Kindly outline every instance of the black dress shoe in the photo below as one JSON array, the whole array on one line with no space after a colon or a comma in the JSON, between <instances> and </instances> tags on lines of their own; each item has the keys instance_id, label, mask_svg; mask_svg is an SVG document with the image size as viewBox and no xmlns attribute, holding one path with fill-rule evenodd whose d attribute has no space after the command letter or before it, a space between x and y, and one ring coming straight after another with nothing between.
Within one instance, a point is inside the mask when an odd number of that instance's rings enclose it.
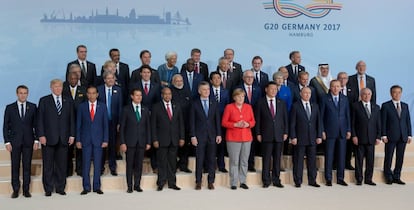
<instances>
[{"instance_id":1,"label":"black dress shoe","mask_svg":"<svg viewBox=\"0 0 414 210\"><path fill-rule=\"evenodd\" d=\"M85 195L89 193L91 191L85 190L84 190L79 194L81 195Z\"/></svg>"},{"instance_id":2,"label":"black dress shoe","mask_svg":"<svg viewBox=\"0 0 414 210\"><path fill-rule=\"evenodd\" d=\"M195 190L201 190L201 183L196 183Z\"/></svg>"},{"instance_id":3,"label":"black dress shoe","mask_svg":"<svg viewBox=\"0 0 414 210\"><path fill-rule=\"evenodd\" d=\"M24 193L23 191L23 196L27 198L28 198L32 197L31 193L27 191L25 191Z\"/></svg>"},{"instance_id":4,"label":"black dress shoe","mask_svg":"<svg viewBox=\"0 0 414 210\"><path fill-rule=\"evenodd\" d=\"M402 185L403 185L407 184L400 179L394 179L393 182L394 183Z\"/></svg>"},{"instance_id":5,"label":"black dress shoe","mask_svg":"<svg viewBox=\"0 0 414 210\"><path fill-rule=\"evenodd\" d=\"M371 181L366 181L365 184L373 186L377 186L375 185L377 184Z\"/></svg>"},{"instance_id":6,"label":"black dress shoe","mask_svg":"<svg viewBox=\"0 0 414 210\"><path fill-rule=\"evenodd\" d=\"M326 181L326 186L332 186L332 181Z\"/></svg>"},{"instance_id":7,"label":"black dress shoe","mask_svg":"<svg viewBox=\"0 0 414 210\"><path fill-rule=\"evenodd\" d=\"M391 185L392 185L393 181L394 180L386 180L386 184Z\"/></svg>"},{"instance_id":8,"label":"black dress shoe","mask_svg":"<svg viewBox=\"0 0 414 210\"><path fill-rule=\"evenodd\" d=\"M245 183L241 183L243 184L240 184L240 188L245 189L250 189L248 187Z\"/></svg>"},{"instance_id":9,"label":"black dress shoe","mask_svg":"<svg viewBox=\"0 0 414 210\"><path fill-rule=\"evenodd\" d=\"M66 192L62 191L58 191L55 193L62 195L66 195Z\"/></svg>"},{"instance_id":10,"label":"black dress shoe","mask_svg":"<svg viewBox=\"0 0 414 210\"><path fill-rule=\"evenodd\" d=\"M254 168L248 168L248 171L251 172L256 172L256 169Z\"/></svg>"},{"instance_id":11,"label":"black dress shoe","mask_svg":"<svg viewBox=\"0 0 414 210\"><path fill-rule=\"evenodd\" d=\"M228 173L228 170L224 168L220 168L219 171L223 173Z\"/></svg>"},{"instance_id":12,"label":"black dress shoe","mask_svg":"<svg viewBox=\"0 0 414 210\"><path fill-rule=\"evenodd\" d=\"M181 190L182 189L175 185L171 185L173 186L168 186L169 189L177 190Z\"/></svg>"},{"instance_id":13,"label":"black dress shoe","mask_svg":"<svg viewBox=\"0 0 414 210\"><path fill-rule=\"evenodd\" d=\"M321 186L315 182L316 183L310 183L309 186L311 186L319 188Z\"/></svg>"},{"instance_id":14,"label":"black dress shoe","mask_svg":"<svg viewBox=\"0 0 414 210\"><path fill-rule=\"evenodd\" d=\"M209 183L208 186L209 191L210 190L214 190L215 188L213 183Z\"/></svg>"},{"instance_id":15,"label":"black dress shoe","mask_svg":"<svg viewBox=\"0 0 414 210\"><path fill-rule=\"evenodd\" d=\"M281 172L285 172L286 171L285 168L281 168L280 171Z\"/></svg>"},{"instance_id":16,"label":"black dress shoe","mask_svg":"<svg viewBox=\"0 0 414 210\"><path fill-rule=\"evenodd\" d=\"M358 181L357 180L356 185L361 186L362 184L362 182L360 181Z\"/></svg>"},{"instance_id":17,"label":"black dress shoe","mask_svg":"<svg viewBox=\"0 0 414 210\"><path fill-rule=\"evenodd\" d=\"M97 192L95 193L102 195L100 194L104 194L102 190L100 189L96 190L93 191L95 192Z\"/></svg>"},{"instance_id":18,"label":"black dress shoe","mask_svg":"<svg viewBox=\"0 0 414 210\"><path fill-rule=\"evenodd\" d=\"M263 184L263 188L268 188L270 185L271 184Z\"/></svg>"},{"instance_id":19,"label":"black dress shoe","mask_svg":"<svg viewBox=\"0 0 414 210\"><path fill-rule=\"evenodd\" d=\"M138 187L134 187L134 190L138 192L143 192L142 187L141 189L138 185Z\"/></svg>"},{"instance_id":20,"label":"black dress shoe","mask_svg":"<svg viewBox=\"0 0 414 210\"><path fill-rule=\"evenodd\" d=\"M157 189L157 191L162 191L163 190L163 186L158 186Z\"/></svg>"},{"instance_id":21,"label":"black dress shoe","mask_svg":"<svg viewBox=\"0 0 414 210\"><path fill-rule=\"evenodd\" d=\"M275 183L277 182L273 183L273 186L280 188L284 188L284 186L280 183Z\"/></svg>"},{"instance_id":22,"label":"black dress shoe","mask_svg":"<svg viewBox=\"0 0 414 210\"><path fill-rule=\"evenodd\" d=\"M230 190L231 189L232 190L236 190L238 188L235 186L231 186Z\"/></svg>"},{"instance_id":23,"label":"black dress shoe","mask_svg":"<svg viewBox=\"0 0 414 210\"><path fill-rule=\"evenodd\" d=\"M13 199L18 197L19 195L18 191L14 191L11 196L12 199L13 197Z\"/></svg>"},{"instance_id":24,"label":"black dress shoe","mask_svg":"<svg viewBox=\"0 0 414 210\"><path fill-rule=\"evenodd\" d=\"M349 165L345 167L345 169L350 170L355 170L355 168L351 165Z\"/></svg>"},{"instance_id":25,"label":"black dress shoe","mask_svg":"<svg viewBox=\"0 0 414 210\"><path fill-rule=\"evenodd\" d=\"M127 193L132 193L133 192L132 188L128 188L127 191Z\"/></svg>"},{"instance_id":26,"label":"black dress shoe","mask_svg":"<svg viewBox=\"0 0 414 210\"><path fill-rule=\"evenodd\" d=\"M187 168L183 168L179 170L186 173L191 173L193 172L189 169Z\"/></svg>"},{"instance_id":27,"label":"black dress shoe","mask_svg":"<svg viewBox=\"0 0 414 210\"><path fill-rule=\"evenodd\" d=\"M344 186L348 186L348 185L345 181L341 180L337 181L337 184Z\"/></svg>"},{"instance_id":28,"label":"black dress shoe","mask_svg":"<svg viewBox=\"0 0 414 210\"><path fill-rule=\"evenodd\" d=\"M118 174L115 170L111 170L111 172L110 172L112 176L118 176Z\"/></svg>"},{"instance_id":29,"label":"black dress shoe","mask_svg":"<svg viewBox=\"0 0 414 210\"><path fill-rule=\"evenodd\" d=\"M52 193L50 192L45 192L45 196L48 197L50 197Z\"/></svg>"},{"instance_id":30,"label":"black dress shoe","mask_svg":"<svg viewBox=\"0 0 414 210\"><path fill-rule=\"evenodd\" d=\"M301 186L302 185L298 183L296 184L295 185L296 188L300 188Z\"/></svg>"}]
</instances>

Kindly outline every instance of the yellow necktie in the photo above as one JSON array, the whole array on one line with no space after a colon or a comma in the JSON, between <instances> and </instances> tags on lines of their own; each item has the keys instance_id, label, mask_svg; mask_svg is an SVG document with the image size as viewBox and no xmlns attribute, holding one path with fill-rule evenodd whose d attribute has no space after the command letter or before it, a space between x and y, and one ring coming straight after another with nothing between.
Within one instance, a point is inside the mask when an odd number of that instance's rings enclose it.
<instances>
[{"instance_id":1,"label":"yellow necktie","mask_svg":"<svg viewBox=\"0 0 414 210\"><path fill-rule=\"evenodd\" d=\"M71 93L73 99L75 95L75 89L73 88L71 88Z\"/></svg>"}]
</instances>

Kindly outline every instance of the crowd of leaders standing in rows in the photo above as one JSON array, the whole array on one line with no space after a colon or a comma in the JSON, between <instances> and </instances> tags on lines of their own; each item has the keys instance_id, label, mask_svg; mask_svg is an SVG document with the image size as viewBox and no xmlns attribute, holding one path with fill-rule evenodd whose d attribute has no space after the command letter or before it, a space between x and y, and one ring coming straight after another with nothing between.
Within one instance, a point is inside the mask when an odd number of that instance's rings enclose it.
<instances>
[{"instance_id":1,"label":"crowd of leaders standing in rows","mask_svg":"<svg viewBox=\"0 0 414 210\"><path fill-rule=\"evenodd\" d=\"M344 169L355 170L356 185L377 185L372 181L373 176L375 145L385 142L385 153L383 173L387 184L406 184L400 179L406 144L411 142L411 122L407 104L401 101L402 87L395 85L390 88L391 100L382 104L381 109L376 103L375 79L367 74L365 61L357 61L356 73L348 77L347 72L339 72L336 78L332 77L327 63L318 64L318 74L309 81L310 75L301 64L300 51L294 51L289 54L291 63L276 70L271 77L261 70L263 59L259 56L252 57L252 67L242 72L242 66L234 61L234 49L225 49L216 70L209 70L208 65L200 61L201 51L195 48L191 50L191 57L178 69L176 52L168 52L165 56L166 62L155 70L150 66L151 54L147 49L140 52L142 66L130 73L128 65L120 61L120 51L114 48L109 51L110 60L103 64L99 77L95 64L87 60L87 46L79 45L76 49L77 59L67 65L66 81L55 79L50 82L51 94L42 97L37 105L27 101L29 89L23 84L16 88L17 101L6 106L3 129L5 147L11 154L12 169L11 184L13 189L12 198L18 197L21 185L19 177L20 161L23 168L23 196L30 197L31 160L33 151L41 147L43 164L42 179L45 196L51 196L52 192L65 196L66 178L74 173L82 177L83 189L82 196L92 191L102 195L100 177L104 172L106 159L111 176L117 176L117 159L120 152L126 152L126 180L128 193L144 191L140 186L144 155L150 156L152 171L158 175L157 190L162 191L165 185L174 190L180 190L176 182L176 170L192 173L188 166L188 156L196 154L195 189L202 189L202 172L208 173L207 188L213 191L216 169L221 173L229 173L231 190L247 189L246 176L248 171L256 172L254 156L262 156L262 182L264 188L272 186L283 188L280 178L282 152L292 156L294 185L299 188L302 184L303 164L306 156L308 186L321 187L316 181L317 172L316 155L324 155L325 186L332 186L332 170L336 169L338 185L348 186L344 179ZM391 169L394 150L396 154L395 169ZM94 165L92 185L90 179L91 161ZM224 157L228 153L229 167L225 166ZM353 152L355 156L355 169L351 163Z\"/></svg>"}]
</instances>

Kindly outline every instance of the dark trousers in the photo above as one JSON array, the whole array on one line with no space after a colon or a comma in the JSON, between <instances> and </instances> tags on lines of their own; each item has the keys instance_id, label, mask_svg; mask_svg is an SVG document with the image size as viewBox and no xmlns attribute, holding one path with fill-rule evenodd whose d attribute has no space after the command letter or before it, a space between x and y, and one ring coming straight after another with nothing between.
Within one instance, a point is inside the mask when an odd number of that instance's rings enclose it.
<instances>
[{"instance_id":1,"label":"dark trousers","mask_svg":"<svg viewBox=\"0 0 414 210\"><path fill-rule=\"evenodd\" d=\"M185 169L188 168L188 159L191 148L191 145L185 143L183 147L179 147L177 152L178 160L177 164L177 168L181 169Z\"/></svg>"},{"instance_id":2,"label":"dark trousers","mask_svg":"<svg viewBox=\"0 0 414 210\"><path fill-rule=\"evenodd\" d=\"M143 162L145 150L144 148L136 147L128 147L126 153L126 175L127 185L129 189L133 189L132 188L133 185L135 189L136 188L140 187L140 183L142 174ZM134 177L134 182L132 181L133 179Z\"/></svg>"},{"instance_id":3,"label":"dark trousers","mask_svg":"<svg viewBox=\"0 0 414 210\"><path fill-rule=\"evenodd\" d=\"M195 173L196 179L196 183L201 183L204 163L206 163L206 167L208 172L208 183L214 183L215 177L215 171L216 163L215 165L216 149L216 143L214 142L209 142L205 140L199 140L196 149L196 169Z\"/></svg>"},{"instance_id":4,"label":"dark trousers","mask_svg":"<svg viewBox=\"0 0 414 210\"><path fill-rule=\"evenodd\" d=\"M73 174L73 170L74 166L73 162L73 158L75 158L75 170L78 175L82 175L82 150L77 148L76 148L75 144L72 144L68 149L67 169L67 172L68 176Z\"/></svg>"},{"instance_id":5,"label":"dark trousers","mask_svg":"<svg viewBox=\"0 0 414 210\"><path fill-rule=\"evenodd\" d=\"M43 175L42 178L44 190L46 192L52 192L55 188L56 192L63 192L66 186L67 164L67 158L68 146L59 143L56 145L47 145L42 147L43 170L42 171Z\"/></svg>"},{"instance_id":6,"label":"dark trousers","mask_svg":"<svg viewBox=\"0 0 414 210\"><path fill-rule=\"evenodd\" d=\"M271 182L276 183L280 183L280 168L281 158L283 146L283 142L262 142L262 168L263 166L262 173L262 180L263 184L270 184ZM273 158L272 171L272 180L270 177L270 170L272 158Z\"/></svg>"},{"instance_id":7,"label":"dark trousers","mask_svg":"<svg viewBox=\"0 0 414 210\"><path fill-rule=\"evenodd\" d=\"M167 182L168 182L168 186L172 186L176 185L176 174L177 152L177 146L169 145L171 146L163 147L159 147L157 151L158 174L157 186L162 186Z\"/></svg>"},{"instance_id":8,"label":"dark trousers","mask_svg":"<svg viewBox=\"0 0 414 210\"><path fill-rule=\"evenodd\" d=\"M325 142L326 146L325 153L325 179L328 181L332 181L332 169L333 165L334 157L336 157L337 167L337 180L343 180L344 178L345 161L346 145L346 139L344 138L328 138Z\"/></svg>"},{"instance_id":9,"label":"dark trousers","mask_svg":"<svg viewBox=\"0 0 414 210\"><path fill-rule=\"evenodd\" d=\"M109 169L112 171L116 171L117 164L116 163L116 147L117 129L117 125L111 119L109 122L109 137L108 146L107 148L103 150L102 161L102 170L104 170L105 161L106 157L105 153L107 153Z\"/></svg>"},{"instance_id":10,"label":"dark trousers","mask_svg":"<svg viewBox=\"0 0 414 210\"><path fill-rule=\"evenodd\" d=\"M216 145L217 148L216 152L217 162L217 167L220 169L224 169L225 167L225 163L224 159L226 151L226 143L224 139L220 142L221 143Z\"/></svg>"},{"instance_id":11,"label":"dark trousers","mask_svg":"<svg viewBox=\"0 0 414 210\"><path fill-rule=\"evenodd\" d=\"M90 177L90 173L91 161L93 161L94 168L93 175L93 190L100 190L101 188L101 182L100 178L101 174L102 159L99 157L102 157L103 150L101 146L96 146L90 145L88 146L84 146L82 147L83 157L82 156L83 164L82 174L83 182L83 189L87 191L91 191ZM99 158L94 158L97 157Z\"/></svg>"},{"instance_id":12,"label":"dark trousers","mask_svg":"<svg viewBox=\"0 0 414 210\"><path fill-rule=\"evenodd\" d=\"M31 179L31 163L32 159L33 149L32 147L18 146L12 145L11 160L11 176L12 174L11 181L13 191L18 192L20 188L20 181L19 177L20 171L20 162L22 162L23 170L23 192L29 192L29 188Z\"/></svg>"},{"instance_id":13,"label":"dark trousers","mask_svg":"<svg viewBox=\"0 0 414 210\"><path fill-rule=\"evenodd\" d=\"M306 155L307 174L308 178L308 184L312 184L316 183L317 170L316 169L316 145L297 145L293 147L293 176L295 184L302 184L303 176L303 170L304 156Z\"/></svg>"},{"instance_id":14,"label":"dark trousers","mask_svg":"<svg viewBox=\"0 0 414 210\"><path fill-rule=\"evenodd\" d=\"M358 144L358 146L356 146L356 150L355 169L355 177L357 182L362 182L363 178L363 164L364 158L366 162L365 171L365 182L372 182L374 163L375 149L375 145L362 144Z\"/></svg>"},{"instance_id":15,"label":"dark trousers","mask_svg":"<svg viewBox=\"0 0 414 210\"><path fill-rule=\"evenodd\" d=\"M387 180L400 179L404 156L406 146L406 142L404 142L400 140L400 141L393 142L389 142L385 144L385 148L384 169L384 175ZM393 171L391 170L392 160L394 153L394 149L396 152L396 158L395 167Z\"/></svg>"},{"instance_id":16,"label":"dark trousers","mask_svg":"<svg viewBox=\"0 0 414 210\"><path fill-rule=\"evenodd\" d=\"M346 152L346 157L345 162L346 160L345 164L346 166L350 166L351 164L352 154L356 154L357 150L356 145L353 144L352 140L347 140L346 147L347 145Z\"/></svg>"}]
</instances>

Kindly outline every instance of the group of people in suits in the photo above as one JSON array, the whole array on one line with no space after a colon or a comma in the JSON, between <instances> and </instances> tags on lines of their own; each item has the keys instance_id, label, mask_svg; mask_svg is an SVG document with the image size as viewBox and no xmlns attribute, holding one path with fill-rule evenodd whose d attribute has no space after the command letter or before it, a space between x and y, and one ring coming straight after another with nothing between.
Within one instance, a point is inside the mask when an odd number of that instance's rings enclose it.
<instances>
[{"instance_id":1,"label":"group of people in suits","mask_svg":"<svg viewBox=\"0 0 414 210\"><path fill-rule=\"evenodd\" d=\"M16 87L17 101L6 107L3 129L6 149L11 152L13 198L18 197L20 188L19 173L20 161L23 161L23 196L29 197L31 154L41 146L43 161L43 185L46 196L51 196L52 191L65 196L66 177L73 174L73 169L83 177L83 196L92 191L103 195L100 179L107 158L110 175L117 176L116 158L118 150L126 154L126 180L128 193L144 191L140 186L144 155L149 155L153 169L158 175L157 190L162 191L165 185L174 190L181 190L176 181L176 170L192 173L188 166L188 157L193 151L196 157L195 190L202 189L202 172L208 172L207 189L213 190L216 170L227 174L224 158L227 150L229 158L230 187L248 189L246 178L248 171L255 172L254 156L262 155L262 177L263 187L273 186L283 188L280 177L283 151L290 147L293 161L293 176L296 187L302 187L303 163L306 155L309 186L320 187L316 180L316 156L319 152L318 146L325 156L325 178L327 186L332 186L332 169L337 169L337 184L346 186L343 170L352 168L350 161L355 152L355 177L358 184L376 185L372 182L375 148L381 141L385 143L384 175L388 184L404 184L400 177L406 143L411 143L411 123L407 104L401 102L402 87L395 85L390 90L392 99L380 107L376 105L375 80L366 74L366 63L360 60L356 66L357 73L349 77L342 71L336 80L329 74L329 64L320 64L318 74L309 81L309 74L301 64L300 51L292 51L289 56L291 63L278 69L272 76L272 81L261 68L263 61L259 55L252 58L252 68L243 72L241 65L234 61L234 50L227 48L218 63L217 69L209 74L208 65L200 61L201 51L195 48L191 52L191 58L178 70L176 52L169 52L165 55L166 63L159 66L157 70L151 68L151 53L144 49L140 54L142 66L130 73L128 65L120 61L120 51L114 48L109 51L110 60L103 65L100 76L96 76L96 65L86 60L87 48L80 44L77 48L77 60L68 63L65 82L55 79L50 82L51 94L41 98L37 106L27 101L28 88L23 85ZM395 169L391 171L391 163L395 150L397 159ZM92 186L90 182L90 169L92 161L94 166ZM364 177L362 172L364 159L367 163ZM72 162L76 156L75 167Z\"/></svg>"}]
</instances>

